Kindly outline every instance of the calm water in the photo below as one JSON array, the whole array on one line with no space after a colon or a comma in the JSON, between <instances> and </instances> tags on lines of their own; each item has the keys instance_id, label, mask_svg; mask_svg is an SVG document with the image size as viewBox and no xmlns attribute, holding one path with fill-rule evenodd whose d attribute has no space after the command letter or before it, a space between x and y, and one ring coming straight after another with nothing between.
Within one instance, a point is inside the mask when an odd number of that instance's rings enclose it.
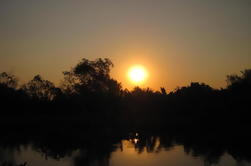
<instances>
[{"instance_id":1,"label":"calm water","mask_svg":"<svg viewBox=\"0 0 251 166\"><path fill-rule=\"evenodd\" d=\"M24 145L16 145L12 147L1 147L0 152L0 166L4 165L4 162L12 163L13 165L17 165L26 162L28 166L81 166L85 165L94 166L162 166L206 166L210 165L219 166L251 166L251 163L244 160L240 160L238 161L226 152L221 151L220 153L213 151L206 151L198 146L191 149L187 148L185 145L173 144L169 146L163 146L159 137L151 137L142 141L138 137L132 138L122 140L110 146L104 145L97 142L97 147L94 143L90 148L77 148L73 150L65 151L61 153L60 150L56 152L47 147L54 145L39 146L32 143ZM67 146L69 145L62 145L62 147Z\"/></svg>"}]
</instances>

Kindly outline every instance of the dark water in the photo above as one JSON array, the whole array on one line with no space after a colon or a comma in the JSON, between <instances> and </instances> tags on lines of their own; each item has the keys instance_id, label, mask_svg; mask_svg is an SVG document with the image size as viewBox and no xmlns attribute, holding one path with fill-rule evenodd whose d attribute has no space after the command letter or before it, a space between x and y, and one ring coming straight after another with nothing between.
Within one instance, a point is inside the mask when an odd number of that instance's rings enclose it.
<instances>
[{"instance_id":1,"label":"dark water","mask_svg":"<svg viewBox=\"0 0 251 166\"><path fill-rule=\"evenodd\" d=\"M92 139L89 134L88 142L85 142L84 146L81 145L77 146L72 142L59 143L45 141L13 144L9 144L0 148L0 165L4 166L8 163L14 166L27 162L27 166L85 166L83 165L92 166L168 166L207 166L211 165L216 166L251 166L251 163L247 159L242 157L249 156L250 153L241 149L236 153L230 148L221 148L224 146L217 143L215 144L211 142L194 144L193 141L185 141L184 145L181 143L172 139L168 136L163 137L153 136L141 137L140 133L134 133L121 140L112 141L106 138L102 139L102 137Z\"/></svg>"}]
</instances>

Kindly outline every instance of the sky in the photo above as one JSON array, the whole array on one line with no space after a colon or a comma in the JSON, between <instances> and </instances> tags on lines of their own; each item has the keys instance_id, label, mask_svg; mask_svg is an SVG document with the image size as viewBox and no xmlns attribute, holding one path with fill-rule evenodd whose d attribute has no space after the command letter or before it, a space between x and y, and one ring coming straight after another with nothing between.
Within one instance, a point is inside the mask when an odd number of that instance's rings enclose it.
<instances>
[{"instance_id":1,"label":"sky","mask_svg":"<svg viewBox=\"0 0 251 166\"><path fill-rule=\"evenodd\" d=\"M0 0L0 72L5 71L17 75L22 83L32 79L34 75L39 74L45 79L52 81L58 85L63 78L62 72L71 69L83 58L94 60L98 58L110 58L115 65L111 72L112 77L122 83L123 87L130 89L134 86L127 78L127 70L134 65L143 65L149 73L149 77L142 87L149 87L156 90L163 86L168 90L172 90L179 86L188 85L192 82L203 82L215 88L226 87L226 74L238 74L242 70L251 68L251 0L245 0L41 0Z\"/></svg>"}]
</instances>

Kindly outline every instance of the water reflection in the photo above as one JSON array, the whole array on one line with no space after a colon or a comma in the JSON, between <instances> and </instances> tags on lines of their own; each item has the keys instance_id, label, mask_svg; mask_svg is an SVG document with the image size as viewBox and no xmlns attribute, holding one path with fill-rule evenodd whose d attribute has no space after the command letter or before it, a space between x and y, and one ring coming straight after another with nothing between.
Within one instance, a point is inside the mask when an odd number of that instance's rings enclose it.
<instances>
[{"instance_id":1,"label":"water reflection","mask_svg":"<svg viewBox=\"0 0 251 166\"><path fill-rule=\"evenodd\" d=\"M122 146L130 147L134 147L135 151L139 152L137 153L142 153L144 150L149 153L156 152L156 153L160 151L161 147L160 145L160 141L159 137L153 137L155 136L148 137L142 136L137 133L136 132L135 136L131 136L131 134L128 139L122 141Z\"/></svg>"},{"instance_id":2,"label":"water reflection","mask_svg":"<svg viewBox=\"0 0 251 166\"><path fill-rule=\"evenodd\" d=\"M251 157L250 152L250 142L245 139L241 141L238 139L226 140L222 138L208 137L205 139L196 135L184 135L175 133L161 134L150 134L136 132L125 135L114 134L114 136L104 134L98 135L86 134L75 135L75 137L69 135L62 139L62 135L58 133L52 137L48 136L28 138L22 139L17 137L16 139L5 139L1 138L0 143L0 166L19 166L24 165L27 161L27 166L40 166L44 165L55 166L81 166L85 165L90 166L125 166L130 165L145 166L146 164L150 166L156 165L160 166L164 165L177 166L185 166L189 165L200 166L221 166L225 165L232 166L246 166L251 165L250 161Z\"/></svg>"}]
</instances>

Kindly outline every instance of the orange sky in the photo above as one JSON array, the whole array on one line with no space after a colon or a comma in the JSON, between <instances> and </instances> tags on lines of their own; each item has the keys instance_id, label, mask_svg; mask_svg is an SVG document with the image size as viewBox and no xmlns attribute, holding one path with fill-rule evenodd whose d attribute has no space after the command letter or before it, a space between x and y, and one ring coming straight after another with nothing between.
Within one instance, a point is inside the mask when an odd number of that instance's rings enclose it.
<instances>
[{"instance_id":1,"label":"orange sky","mask_svg":"<svg viewBox=\"0 0 251 166\"><path fill-rule=\"evenodd\" d=\"M115 66L112 70L112 77L121 82L124 88L132 88L133 86L127 79L127 69L135 64L140 64L145 66L149 72L149 79L142 87L150 87L157 90L161 87L166 87L169 91L178 86L188 85L192 81L204 82L216 88L225 87L225 79L227 74L236 73L243 69L251 67L251 31L251 11L251 1L221 0L214 1L210 0L153 0L109 0L105 1L97 0L87 1L46 0L40 1L24 0L0 1L0 72L5 71L18 75L22 82L29 80L36 74L40 74L45 78L58 84L62 78L62 71L68 70L83 58L93 60L97 58L110 58Z\"/></svg>"}]
</instances>

